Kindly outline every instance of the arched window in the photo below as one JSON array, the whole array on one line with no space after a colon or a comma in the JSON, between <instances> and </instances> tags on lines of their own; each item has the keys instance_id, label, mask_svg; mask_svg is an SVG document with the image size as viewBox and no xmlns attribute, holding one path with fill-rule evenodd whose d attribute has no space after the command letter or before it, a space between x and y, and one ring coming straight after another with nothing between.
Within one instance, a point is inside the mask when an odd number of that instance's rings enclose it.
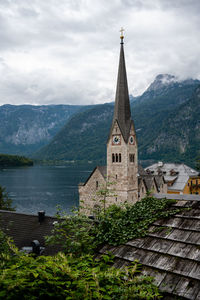
<instances>
[{"instance_id":1,"label":"arched window","mask_svg":"<svg viewBox=\"0 0 200 300\"><path fill-rule=\"evenodd\" d=\"M133 164L134 160L134 154L129 154L129 158L130 162L132 162Z\"/></svg>"},{"instance_id":2,"label":"arched window","mask_svg":"<svg viewBox=\"0 0 200 300\"><path fill-rule=\"evenodd\" d=\"M116 162L115 161L115 156L116 155L112 154L112 163Z\"/></svg>"}]
</instances>

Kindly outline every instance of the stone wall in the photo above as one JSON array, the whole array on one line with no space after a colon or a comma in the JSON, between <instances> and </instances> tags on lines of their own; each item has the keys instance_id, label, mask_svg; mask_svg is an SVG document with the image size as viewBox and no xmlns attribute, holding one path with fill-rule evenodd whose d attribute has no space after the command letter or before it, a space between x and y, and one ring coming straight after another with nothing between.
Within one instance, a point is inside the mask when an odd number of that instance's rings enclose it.
<instances>
[{"instance_id":1,"label":"stone wall","mask_svg":"<svg viewBox=\"0 0 200 300\"><path fill-rule=\"evenodd\" d=\"M106 183L106 181L98 169L97 167L93 172L89 179L85 184L86 185L79 185L79 202L80 212L84 213L86 215L92 215L94 214L94 210L97 209L97 205L98 206L102 208L103 207L102 198L103 197L98 196L98 191L104 187L105 187Z\"/></svg>"}]
</instances>

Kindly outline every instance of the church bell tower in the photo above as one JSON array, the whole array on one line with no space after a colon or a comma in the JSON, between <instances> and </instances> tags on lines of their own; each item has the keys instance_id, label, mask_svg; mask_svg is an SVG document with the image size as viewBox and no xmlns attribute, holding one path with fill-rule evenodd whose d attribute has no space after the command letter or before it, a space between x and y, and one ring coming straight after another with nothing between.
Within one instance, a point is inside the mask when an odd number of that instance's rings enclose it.
<instances>
[{"instance_id":1,"label":"church bell tower","mask_svg":"<svg viewBox=\"0 0 200 300\"><path fill-rule=\"evenodd\" d=\"M112 186L115 196L111 196L110 202L121 203L126 201L129 203L135 203L138 199L138 156L136 135L133 121L131 118L131 114L128 88L124 52L124 40L123 29L121 29L120 44L120 55L118 73L114 113L112 124L107 144L107 182L113 183Z\"/></svg>"}]
</instances>

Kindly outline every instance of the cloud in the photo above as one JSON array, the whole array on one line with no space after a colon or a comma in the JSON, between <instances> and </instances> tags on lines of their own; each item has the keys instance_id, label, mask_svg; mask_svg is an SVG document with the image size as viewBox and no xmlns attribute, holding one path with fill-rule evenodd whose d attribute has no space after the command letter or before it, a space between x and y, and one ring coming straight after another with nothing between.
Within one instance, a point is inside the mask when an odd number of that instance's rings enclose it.
<instances>
[{"instance_id":1,"label":"cloud","mask_svg":"<svg viewBox=\"0 0 200 300\"><path fill-rule=\"evenodd\" d=\"M13 1L5 0L0 2L0 74L2 79L0 83L0 104L8 103L17 104L27 103L38 104L62 103L77 104L102 103L114 100L118 64L119 48L119 30L121 26L125 27L125 50L130 94L137 95L144 91L158 73L170 73L182 78L191 77L200 79L200 66L199 55L200 49L199 36L200 20L199 16L200 8L200 2L193 0L133 0L116 0L110 1L100 0L34 0L30 1L24 0L17 0Z\"/></svg>"}]
</instances>

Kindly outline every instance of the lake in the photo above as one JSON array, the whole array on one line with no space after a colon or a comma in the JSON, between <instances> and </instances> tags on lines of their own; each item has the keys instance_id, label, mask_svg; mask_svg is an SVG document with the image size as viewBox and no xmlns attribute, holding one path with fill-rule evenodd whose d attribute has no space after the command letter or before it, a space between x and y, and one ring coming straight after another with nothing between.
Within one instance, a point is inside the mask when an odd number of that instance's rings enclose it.
<instances>
[{"instance_id":1,"label":"lake","mask_svg":"<svg viewBox=\"0 0 200 300\"><path fill-rule=\"evenodd\" d=\"M6 190L13 201L13 205L16 206L16 211L25 213L36 214L40 210L44 210L47 215L53 215L57 212L56 206L59 205L65 212L69 213L73 207L79 205L78 194L78 183L83 182L86 180L93 168L92 166L40 166L36 165L32 167L9 168L0 169L0 185L6 188Z\"/></svg>"}]
</instances>

